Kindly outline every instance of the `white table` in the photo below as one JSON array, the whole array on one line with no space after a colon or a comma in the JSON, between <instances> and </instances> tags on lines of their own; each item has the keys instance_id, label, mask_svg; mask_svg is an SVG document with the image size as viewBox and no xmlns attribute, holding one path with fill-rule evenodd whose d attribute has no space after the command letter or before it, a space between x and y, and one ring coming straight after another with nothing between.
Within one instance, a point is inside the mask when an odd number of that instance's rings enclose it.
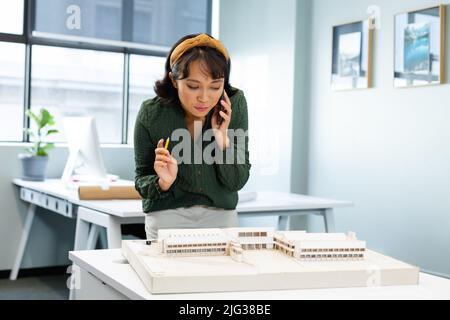
<instances>
[{"instance_id":1,"label":"white table","mask_svg":"<svg viewBox=\"0 0 450 320\"><path fill-rule=\"evenodd\" d=\"M106 248L121 248L121 224L144 223L145 214L143 213L141 200L79 200L75 190L68 190L59 179L48 179L43 182L33 182L15 178L12 182L20 188L20 198L29 203L28 211L14 265L10 276L10 280L16 280L34 217L36 205L69 218L77 219L74 250L94 249L100 234L101 226L106 229L106 239L100 238ZM353 206L352 202L325 199L295 194L276 192L258 192L256 199L248 202L238 203L236 210L241 217L257 217L280 216L278 230L288 230L289 217L314 213L323 216L326 232L335 232L333 208Z\"/></svg>"},{"instance_id":2,"label":"white table","mask_svg":"<svg viewBox=\"0 0 450 320\"><path fill-rule=\"evenodd\" d=\"M450 280L423 273L420 273L419 286L401 286L379 287L322 289L306 290L289 290L232 292L181 294L150 294L135 272L123 256L120 249L76 251L69 252L69 258L73 262L71 282L73 286L70 295L71 299L117 299L180 300L281 300L334 299L352 300L371 299L450 299Z\"/></svg>"}]
</instances>

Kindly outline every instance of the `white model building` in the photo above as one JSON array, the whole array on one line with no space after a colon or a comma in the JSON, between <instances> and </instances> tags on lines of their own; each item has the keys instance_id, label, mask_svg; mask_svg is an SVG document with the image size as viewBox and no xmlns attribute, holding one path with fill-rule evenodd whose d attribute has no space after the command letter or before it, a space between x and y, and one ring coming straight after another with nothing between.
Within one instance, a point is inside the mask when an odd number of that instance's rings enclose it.
<instances>
[{"instance_id":1,"label":"white model building","mask_svg":"<svg viewBox=\"0 0 450 320\"><path fill-rule=\"evenodd\" d=\"M363 260L366 246L364 241L357 240L355 233L349 232L347 235L343 233L307 233L303 231L279 231L274 234L274 248L300 260L317 261L353 260Z\"/></svg>"},{"instance_id":2,"label":"white model building","mask_svg":"<svg viewBox=\"0 0 450 320\"><path fill-rule=\"evenodd\" d=\"M366 248L365 242L356 239L356 235L352 232L346 233L307 233L303 231L275 231L271 228L229 228L223 229L215 228L213 229L165 229L159 230L157 243L160 247L160 252L170 256L228 255L237 261L242 262L245 258L245 250L276 250L301 261L312 261L363 260Z\"/></svg>"},{"instance_id":3,"label":"white model building","mask_svg":"<svg viewBox=\"0 0 450 320\"><path fill-rule=\"evenodd\" d=\"M231 238L221 229L216 228L212 229L163 229L158 231L158 243L160 243L162 252L171 256L180 255L184 256L207 255L225 255Z\"/></svg>"}]
</instances>

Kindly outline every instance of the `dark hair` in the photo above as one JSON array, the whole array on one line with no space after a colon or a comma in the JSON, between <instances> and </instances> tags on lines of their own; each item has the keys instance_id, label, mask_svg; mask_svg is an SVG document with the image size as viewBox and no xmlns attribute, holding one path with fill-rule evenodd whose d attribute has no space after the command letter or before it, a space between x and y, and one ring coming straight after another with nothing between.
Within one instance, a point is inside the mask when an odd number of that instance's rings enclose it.
<instances>
[{"instance_id":1,"label":"dark hair","mask_svg":"<svg viewBox=\"0 0 450 320\"><path fill-rule=\"evenodd\" d=\"M174 80L181 80L187 78L189 75L189 67L192 62L196 61L200 61L203 68L210 74L213 79L224 78L224 89L231 98L237 91L229 85L229 79L231 68L231 59L226 60L224 56L217 50L214 48L203 46L197 46L190 49L183 54L174 65L172 70L170 66L170 57L175 48L181 43L187 39L196 37L199 34L194 34L185 36L176 42L171 49L167 57L165 65L165 71L164 78L155 82L154 89L158 97L160 97L163 103L181 105L177 90L173 85L171 78L168 76L171 71Z\"/></svg>"}]
</instances>

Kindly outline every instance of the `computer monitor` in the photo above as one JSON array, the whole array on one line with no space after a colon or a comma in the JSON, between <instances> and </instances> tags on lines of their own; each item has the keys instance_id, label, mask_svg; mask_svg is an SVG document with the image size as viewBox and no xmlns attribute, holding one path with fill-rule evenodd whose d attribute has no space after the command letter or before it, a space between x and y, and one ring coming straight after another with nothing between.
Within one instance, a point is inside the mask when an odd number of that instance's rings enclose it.
<instances>
[{"instance_id":1,"label":"computer monitor","mask_svg":"<svg viewBox=\"0 0 450 320\"><path fill-rule=\"evenodd\" d=\"M95 120L93 117L67 117L63 119L64 130L69 150L69 157L67 162L61 180L66 183L73 182L104 182L116 180L118 176L108 175L103 160Z\"/></svg>"}]
</instances>

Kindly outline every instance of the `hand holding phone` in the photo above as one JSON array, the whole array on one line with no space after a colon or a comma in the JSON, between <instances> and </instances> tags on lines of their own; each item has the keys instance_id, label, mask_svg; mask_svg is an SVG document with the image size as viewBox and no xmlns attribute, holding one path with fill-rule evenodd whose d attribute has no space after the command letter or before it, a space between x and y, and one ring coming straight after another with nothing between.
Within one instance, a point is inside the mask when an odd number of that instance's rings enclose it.
<instances>
[{"instance_id":1,"label":"hand holding phone","mask_svg":"<svg viewBox=\"0 0 450 320\"><path fill-rule=\"evenodd\" d=\"M220 111L225 112L225 108L222 106L221 101L225 99L224 95L225 91L222 94L220 99L216 107L218 109L217 112L217 123L219 126L223 123L224 119L220 114Z\"/></svg>"}]
</instances>

